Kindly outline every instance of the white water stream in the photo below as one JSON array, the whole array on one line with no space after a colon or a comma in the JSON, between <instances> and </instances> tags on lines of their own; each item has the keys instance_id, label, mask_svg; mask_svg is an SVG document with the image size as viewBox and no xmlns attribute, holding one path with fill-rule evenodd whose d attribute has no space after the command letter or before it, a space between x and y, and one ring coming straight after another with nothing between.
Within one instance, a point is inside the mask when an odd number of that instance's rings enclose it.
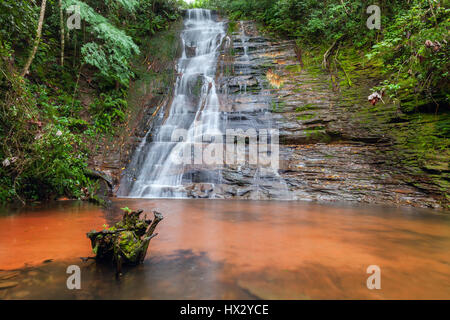
<instances>
[{"instance_id":1,"label":"white water stream","mask_svg":"<svg viewBox=\"0 0 450 320\"><path fill-rule=\"evenodd\" d=\"M181 35L183 47L183 54L178 63L177 71L179 75L176 83L174 97L168 116L153 138L138 176L127 196L135 198L181 198L186 197L182 182L185 164L179 162L179 155L196 143L202 143L203 136L207 134L221 134L219 102L216 90L215 75L219 50L226 35L225 23L214 21L210 10L193 9L188 11L185 23L185 28ZM187 137L182 141L173 141L174 130L181 130L187 131Z\"/></svg>"}]
</instances>

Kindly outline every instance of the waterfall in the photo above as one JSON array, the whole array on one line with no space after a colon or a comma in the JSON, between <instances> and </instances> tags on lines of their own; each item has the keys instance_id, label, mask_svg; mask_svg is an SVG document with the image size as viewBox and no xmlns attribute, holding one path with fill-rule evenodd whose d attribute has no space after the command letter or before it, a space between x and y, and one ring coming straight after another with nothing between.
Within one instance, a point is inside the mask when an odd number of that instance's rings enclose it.
<instances>
[{"instance_id":1,"label":"waterfall","mask_svg":"<svg viewBox=\"0 0 450 320\"><path fill-rule=\"evenodd\" d=\"M180 154L192 145L202 143L202 137L206 134L221 134L220 121L219 101L216 90L215 76L219 50L226 35L225 24L214 20L210 10L198 9L191 9L186 13L185 26L181 36L183 47L183 52L177 66L178 77L176 82L174 96L168 116L160 127L153 134L150 144L146 149L146 154L139 172L132 182L130 186L119 189L118 195L136 198L186 198L186 192L183 187L182 182L186 165L180 162L178 158ZM174 131L184 129L187 134L183 141L173 141ZM141 144L138 151L143 149Z\"/></svg>"},{"instance_id":2,"label":"waterfall","mask_svg":"<svg viewBox=\"0 0 450 320\"><path fill-rule=\"evenodd\" d=\"M221 198L238 197L250 199L291 199L286 182L278 173L279 158L278 135L270 133L274 129L274 122L270 109L272 102L265 88L266 77L251 61L256 57L250 46L254 47L242 21L239 34L232 35L237 41L233 45L237 48L242 48L242 53L235 54L233 63L237 71L224 76L223 69L218 69L219 55L232 46L231 39L226 33L226 22L217 21L209 10L199 9L191 9L186 12L184 29L181 34L182 53L177 65L178 76L175 85L173 99L167 110L161 111L144 139L138 147L122 179L117 195L121 197L142 198Z\"/></svg>"}]
</instances>

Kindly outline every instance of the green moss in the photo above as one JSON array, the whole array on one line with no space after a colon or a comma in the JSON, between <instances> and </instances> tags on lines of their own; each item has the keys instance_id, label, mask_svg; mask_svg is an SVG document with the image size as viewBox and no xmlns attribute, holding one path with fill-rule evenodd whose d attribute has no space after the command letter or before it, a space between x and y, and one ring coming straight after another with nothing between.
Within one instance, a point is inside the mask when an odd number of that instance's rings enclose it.
<instances>
[{"instance_id":1,"label":"green moss","mask_svg":"<svg viewBox=\"0 0 450 320\"><path fill-rule=\"evenodd\" d=\"M313 104L309 103L311 104L306 104L302 106L298 107L297 107L295 111L298 112L303 112L309 110L316 110L318 107Z\"/></svg>"},{"instance_id":2,"label":"green moss","mask_svg":"<svg viewBox=\"0 0 450 320\"><path fill-rule=\"evenodd\" d=\"M376 75L383 77L381 60L377 58L368 61L362 53L350 47L342 46L338 54L337 75L334 81L339 85L341 96L340 107L350 114L349 121L357 124L362 128L375 135L383 135L393 141L393 150L384 152L391 164L409 173L414 177L421 176L429 179L429 183L436 186L443 196L448 201L449 180L450 136L450 115L448 110L440 110L436 113L429 100L414 95L414 91L408 83L408 77L401 79L402 87L411 89L402 89L401 103L396 103L385 96L386 104L380 103L374 106L367 102L366 97L371 91L372 78ZM304 53L304 63L308 73L314 76L321 77L326 74L321 68L321 60L325 48L319 47ZM315 141L327 141L331 139L322 128L316 128L305 131L309 138ZM313 104L298 106L295 111L300 113L316 109ZM309 114L302 114L297 116L297 120L307 120L313 115ZM430 185L417 185L421 188L428 190ZM410 183L418 183L415 177Z\"/></svg>"},{"instance_id":3,"label":"green moss","mask_svg":"<svg viewBox=\"0 0 450 320\"><path fill-rule=\"evenodd\" d=\"M284 101L272 101L272 112L279 113L285 112L284 111L284 109L286 105L286 102Z\"/></svg>"},{"instance_id":4,"label":"green moss","mask_svg":"<svg viewBox=\"0 0 450 320\"><path fill-rule=\"evenodd\" d=\"M171 24L169 30L157 33L152 37L145 38L141 50L142 54L136 58L133 64L135 66L133 70L137 78L132 84L130 88L127 101L130 114L130 123L134 123L142 108L142 97L153 96L162 96L169 93L173 86L175 79L174 64L177 57L180 53L179 39L178 35L183 25L181 19ZM126 128L123 126L121 134L126 134Z\"/></svg>"},{"instance_id":5,"label":"green moss","mask_svg":"<svg viewBox=\"0 0 450 320\"><path fill-rule=\"evenodd\" d=\"M230 21L228 24L228 28L227 33L228 35L232 35L232 34L237 32L238 30L238 23L235 21Z\"/></svg>"},{"instance_id":6,"label":"green moss","mask_svg":"<svg viewBox=\"0 0 450 320\"><path fill-rule=\"evenodd\" d=\"M285 67L285 70L292 73L300 73L302 71L302 67L298 64L294 64L296 65L290 65Z\"/></svg>"},{"instance_id":7,"label":"green moss","mask_svg":"<svg viewBox=\"0 0 450 320\"><path fill-rule=\"evenodd\" d=\"M310 120L316 117L318 115L314 114L304 114L306 115L301 115L297 116L297 120L303 121Z\"/></svg>"},{"instance_id":8,"label":"green moss","mask_svg":"<svg viewBox=\"0 0 450 320\"><path fill-rule=\"evenodd\" d=\"M326 133L325 128L324 126L316 126L316 127L304 130L305 133L309 140L313 141L326 143L331 142L332 139L331 136Z\"/></svg>"},{"instance_id":9,"label":"green moss","mask_svg":"<svg viewBox=\"0 0 450 320\"><path fill-rule=\"evenodd\" d=\"M138 257L140 253L140 251L138 250L141 243L133 231L125 231L120 233L119 238L119 244L118 248L116 247L115 246L115 251L119 249L120 249L120 253L125 256L128 260L132 262L136 262Z\"/></svg>"}]
</instances>

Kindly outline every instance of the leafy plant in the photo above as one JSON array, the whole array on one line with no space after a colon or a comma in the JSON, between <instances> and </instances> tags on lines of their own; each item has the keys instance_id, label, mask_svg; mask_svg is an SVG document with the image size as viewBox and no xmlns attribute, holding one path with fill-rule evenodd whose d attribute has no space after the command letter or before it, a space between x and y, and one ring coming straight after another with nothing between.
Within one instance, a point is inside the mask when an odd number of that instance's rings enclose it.
<instances>
[{"instance_id":1,"label":"leafy plant","mask_svg":"<svg viewBox=\"0 0 450 320\"><path fill-rule=\"evenodd\" d=\"M96 99L94 103L91 107L91 112L94 116L95 127L97 132L113 133L114 124L122 122L125 120L125 111L127 108L127 102L124 98L124 91L114 91L108 94L104 93L100 94L100 98Z\"/></svg>"},{"instance_id":2,"label":"leafy plant","mask_svg":"<svg viewBox=\"0 0 450 320\"><path fill-rule=\"evenodd\" d=\"M121 209L121 210L129 214L131 214L133 212L130 208L126 207L122 208Z\"/></svg>"}]
</instances>

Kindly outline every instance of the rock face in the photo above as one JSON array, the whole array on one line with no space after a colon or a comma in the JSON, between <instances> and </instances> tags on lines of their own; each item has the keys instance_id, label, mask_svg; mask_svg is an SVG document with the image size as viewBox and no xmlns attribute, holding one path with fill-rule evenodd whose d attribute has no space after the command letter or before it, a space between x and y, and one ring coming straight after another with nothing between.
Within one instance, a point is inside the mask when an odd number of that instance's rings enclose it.
<instances>
[{"instance_id":1,"label":"rock face","mask_svg":"<svg viewBox=\"0 0 450 320\"><path fill-rule=\"evenodd\" d=\"M418 177L412 177L387 156L394 152L392 140L388 137L386 129L382 130L375 126L368 129L356 115L368 102L365 93L370 84L349 92L337 92L330 84L330 76L323 72L301 67L293 42L276 40L261 35L253 22L244 21L237 24L236 31L228 33L222 44L218 60L215 83L220 106L221 120L224 124L223 129L245 130L254 129L258 132L268 129L276 129L279 133L279 169L275 170L248 163L239 163L220 166L186 166L182 174L183 192L190 198L251 199L271 199L321 201L343 201L388 204L396 204L438 208L441 204L433 185L424 180L420 190L408 181L417 181ZM165 118L161 111L159 116L143 121L142 131L157 128ZM127 169L127 175L134 176L139 169L139 157L134 157ZM137 138L138 150L145 147L145 143L141 140L144 134ZM196 54L194 47L188 47L185 54L189 57ZM191 99L199 99L193 91ZM160 101L159 104L168 105L168 101Z\"/></svg>"},{"instance_id":2,"label":"rock face","mask_svg":"<svg viewBox=\"0 0 450 320\"><path fill-rule=\"evenodd\" d=\"M261 36L253 22L240 22L236 32L230 35L229 47L225 46L219 64L217 81L221 91L221 103L231 127L264 126L268 123L280 131L280 165L279 176L269 174L257 182L255 175L259 173L255 168L229 168L223 171L224 183L220 192L224 198L285 198L299 200L345 201L400 204L427 207L439 207L439 202L428 192L414 188L406 182L410 177L397 168L393 167L390 161L382 156L391 150L392 144L382 131L368 130L353 116L363 104L368 104L365 94L346 95L332 90L327 73L311 72L301 67L296 54L294 42L288 41L277 41Z\"/></svg>"}]
</instances>

